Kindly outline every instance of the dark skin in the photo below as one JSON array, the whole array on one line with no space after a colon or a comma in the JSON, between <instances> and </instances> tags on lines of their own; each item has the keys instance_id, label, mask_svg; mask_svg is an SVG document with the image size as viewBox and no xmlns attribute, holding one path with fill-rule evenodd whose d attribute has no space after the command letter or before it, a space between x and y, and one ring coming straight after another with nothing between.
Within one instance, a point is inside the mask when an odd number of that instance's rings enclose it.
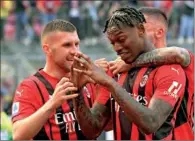
<instances>
[{"instance_id":1,"label":"dark skin","mask_svg":"<svg viewBox=\"0 0 195 141\"><path fill-rule=\"evenodd\" d=\"M160 48L141 54L134 62L130 64L126 64L123 60L119 59L118 59L115 61L109 63L110 67L110 69L113 73L114 75L119 73L121 72L125 72L135 67L150 66L158 66L166 64L175 64L173 63L179 64L183 67L185 68L186 67L190 64L190 56L188 52L185 48L175 47L166 47L164 48Z\"/></svg>"},{"instance_id":2,"label":"dark skin","mask_svg":"<svg viewBox=\"0 0 195 141\"><path fill-rule=\"evenodd\" d=\"M129 120L135 123L140 129L140 130L146 134L150 134L156 131L164 122L173 109L171 105L164 101L159 99L152 98L147 108L140 104L133 99L115 80L111 78L101 69L96 66L90 59L90 58L83 54L79 53L78 56L74 57L75 61L79 62L79 63L83 64L84 68L79 68L73 65L74 71L80 73L80 75L86 75L92 78L95 82L107 87L116 101L120 106ZM154 48L151 48L151 43L147 39L143 29L143 27L133 28L127 27L123 29L118 29L118 31L110 32L113 34L108 33L108 37L111 42L114 46L114 49L121 57L126 63L132 63L136 58L140 54L144 52L150 51ZM92 139L97 137L101 132L105 123L110 116L110 114L104 114L111 110L106 107L96 102L91 110L86 108L85 103L80 100L76 100L75 108L77 109L76 112L81 128L85 135ZM120 40L121 36L126 36L122 41ZM82 60L78 57L82 57L85 61ZM80 99L81 95L76 98L76 99ZM135 43L129 46L131 42ZM88 122L82 122L87 120L88 118Z\"/></svg>"}]
</instances>

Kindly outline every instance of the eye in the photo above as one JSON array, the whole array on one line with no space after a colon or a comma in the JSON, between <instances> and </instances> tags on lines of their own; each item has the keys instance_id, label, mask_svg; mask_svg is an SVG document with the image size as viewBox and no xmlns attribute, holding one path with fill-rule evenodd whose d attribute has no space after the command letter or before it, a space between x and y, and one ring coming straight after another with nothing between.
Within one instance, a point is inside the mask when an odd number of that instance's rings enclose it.
<instances>
[{"instance_id":1,"label":"eye","mask_svg":"<svg viewBox=\"0 0 195 141\"><path fill-rule=\"evenodd\" d=\"M125 40L125 38L119 38L119 42L124 42Z\"/></svg>"}]
</instances>

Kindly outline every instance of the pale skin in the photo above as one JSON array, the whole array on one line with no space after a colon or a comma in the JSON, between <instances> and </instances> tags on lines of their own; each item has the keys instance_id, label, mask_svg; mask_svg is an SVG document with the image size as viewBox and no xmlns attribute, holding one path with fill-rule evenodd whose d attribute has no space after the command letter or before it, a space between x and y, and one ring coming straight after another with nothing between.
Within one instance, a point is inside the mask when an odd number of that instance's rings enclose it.
<instances>
[{"instance_id":1,"label":"pale skin","mask_svg":"<svg viewBox=\"0 0 195 141\"><path fill-rule=\"evenodd\" d=\"M45 66L43 70L48 74L56 78L61 79L59 83L57 84L53 95L50 100L46 102L43 106L34 113L28 117L24 119L14 122L13 127L13 139L16 140L29 140L31 139L37 134L47 121L51 114L52 113L63 103L67 100L69 99L73 99L79 95L73 91L77 91L77 87L72 83L70 79L71 74L70 73L71 67L73 63L73 59L74 55L78 52L79 48L79 43L80 41L76 32L61 32L57 31L57 32L50 33L42 39L42 48L44 52L46 55L46 62ZM96 60L96 64L100 67L104 68L105 72L108 65L104 58L99 60ZM65 95L70 91L74 92L70 95ZM81 81L82 84L86 82Z\"/></svg>"},{"instance_id":2,"label":"pale skin","mask_svg":"<svg viewBox=\"0 0 195 141\"><path fill-rule=\"evenodd\" d=\"M52 113L63 103L68 99L72 99L78 96L78 94L73 91L77 91L77 89L69 79L70 75L70 68L73 62L73 57L76 52L77 52L79 43L79 40L76 32L53 32L55 33L50 33L50 35L43 38L42 43L42 48L46 55L46 64L43 70L47 73L52 76L60 79L59 83L57 84L54 92L51 98L39 109L34 113L28 117L13 123L13 139L16 140L29 140L31 139L37 134L47 121L51 114ZM66 95L69 91L73 92L71 95ZM52 38L53 40L50 39ZM57 39L59 40L54 40Z\"/></svg>"}]
</instances>

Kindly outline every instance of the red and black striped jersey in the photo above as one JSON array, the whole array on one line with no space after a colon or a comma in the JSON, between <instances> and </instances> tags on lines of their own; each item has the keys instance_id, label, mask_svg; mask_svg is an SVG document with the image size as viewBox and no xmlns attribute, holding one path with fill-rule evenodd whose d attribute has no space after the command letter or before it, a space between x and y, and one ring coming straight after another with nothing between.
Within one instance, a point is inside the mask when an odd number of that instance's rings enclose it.
<instances>
[{"instance_id":1,"label":"red and black striped jersey","mask_svg":"<svg viewBox=\"0 0 195 141\"><path fill-rule=\"evenodd\" d=\"M122 74L119 80L119 83L122 82L121 78L125 78L124 83L120 83L126 90L136 101L145 106L148 106L152 98L161 99L166 102L170 104L173 108L173 110L165 121L159 129L155 133L148 135L142 133L139 129L136 124L129 121L120 107L115 101L114 106L114 110L112 110L113 118L113 124L115 139L120 140L158 140L156 139L169 140L177 138L174 134L175 124L175 120L177 117L178 110L181 105L181 102L184 96L185 82L185 74L182 68L178 65L166 65L156 68L136 68L132 69L128 72L126 76ZM110 95L105 95L101 94L97 100L100 103L104 104L110 97ZM112 97L110 101L113 101ZM192 128L188 130L192 131Z\"/></svg>"},{"instance_id":2,"label":"red and black striped jersey","mask_svg":"<svg viewBox=\"0 0 195 141\"><path fill-rule=\"evenodd\" d=\"M14 98L12 109L12 121L15 122L15 121L23 119L31 115L37 111L45 102L47 102L53 93L57 83L59 82L59 80L55 78L50 76L42 70L40 70L34 75L24 80L19 86L16 91ZM83 140L87 139L83 134L77 121L75 113L73 106L72 100L69 100L65 102L58 108L56 110L50 117L45 125L33 139L35 139L42 140L40 139L49 140L47 139L54 140ZM88 85L83 91L85 101L89 107L91 107L93 103L95 98L93 94L94 86L92 86Z\"/></svg>"},{"instance_id":3,"label":"red and black striped jersey","mask_svg":"<svg viewBox=\"0 0 195 141\"><path fill-rule=\"evenodd\" d=\"M184 97L182 100L181 106L179 108L177 115L176 123L174 131L175 139L178 140L183 140L194 139L194 134L192 129L194 125L194 55L189 51L188 51L190 55L190 64L186 67L184 69L186 76L186 85Z\"/></svg>"}]
</instances>

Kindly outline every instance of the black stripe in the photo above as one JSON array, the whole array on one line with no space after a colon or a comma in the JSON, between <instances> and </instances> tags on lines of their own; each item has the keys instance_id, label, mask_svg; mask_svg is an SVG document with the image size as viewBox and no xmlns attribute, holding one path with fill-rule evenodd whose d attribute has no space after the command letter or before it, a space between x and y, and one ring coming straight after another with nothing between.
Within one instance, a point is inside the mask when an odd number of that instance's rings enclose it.
<instances>
[{"instance_id":1,"label":"black stripe","mask_svg":"<svg viewBox=\"0 0 195 141\"><path fill-rule=\"evenodd\" d=\"M57 122L62 124L58 124L59 130L60 130L61 140L69 140L69 136L67 132L66 134L66 125L63 119L63 116L64 112L62 108L62 106L60 106L60 107L56 109L56 115L58 116L57 120L59 121ZM46 80L38 71L35 75L45 86L49 94L52 95L54 91L54 90L52 86L48 81L49 80ZM52 131L51 129L51 125L50 127L50 131ZM52 138L53 140L53 136L51 136Z\"/></svg>"},{"instance_id":2,"label":"black stripe","mask_svg":"<svg viewBox=\"0 0 195 141\"><path fill-rule=\"evenodd\" d=\"M79 125L78 121L75 120L75 130L77 137L78 140L87 140L87 139L84 135L80 129L79 131ZM67 100L67 102L69 106L70 110L73 114L73 115L76 120L76 116L74 112L73 101L71 100Z\"/></svg>"},{"instance_id":3,"label":"black stripe","mask_svg":"<svg viewBox=\"0 0 195 141\"><path fill-rule=\"evenodd\" d=\"M116 116L115 105L115 101L112 95L111 96L110 100L111 106L111 110L113 125L114 138L116 141L117 137L117 133L116 122ZM112 78L116 81L118 81L118 77L116 76L115 76Z\"/></svg>"},{"instance_id":4,"label":"black stripe","mask_svg":"<svg viewBox=\"0 0 195 141\"><path fill-rule=\"evenodd\" d=\"M170 114L166 120L161 126L155 133L156 134L152 134L152 140L160 140L168 136L172 133L173 127L172 123L171 122L174 116L174 114L177 108L178 104L180 100L180 97L175 105L173 110Z\"/></svg>"},{"instance_id":5,"label":"black stripe","mask_svg":"<svg viewBox=\"0 0 195 141\"><path fill-rule=\"evenodd\" d=\"M142 96L138 98L140 98L139 104L140 103L145 106L145 104L146 104L144 99L145 93L146 83L149 77L149 74L156 68L148 68L146 72L144 74L140 83L138 84L140 84L138 90L138 95ZM138 127L139 136L139 140L143 140L147 139L145 138L145 134L142 133L139 129Z\"/></svg>"},{"instance_id":6,"label":"black stripe","mask_svg":"<svg viewBox=\"0 0 195 141\"><path fill-rule=\"evenodd\" d=\"M32 138L35 140L49 140L49 138L46 133L44 126L42 128L35 137ZM35 84L38 90L42 100L43 105L45 102L45 101L39 86L38 86L37 82L33 80L33 81ZM48 119L48 123L50 126L50 135L53 140L51 129L51 124L49 120Z\"/></svg>"},{"instance_id":7,"label":"black stripe","mask_svg":"<svg viewBox=\"0 0 195 141\"><path fill-rule=\"evenodd\" d=\"M132 122L130 122L120 107L119 111L119 115L121 130L121 140L129 140L131 138ZM126 90L128 92L132 94L133 86L136 79L138 73L141 68L133 68L135 69L131 69L128 73L128 75L123 85L123 86Z\"/></svg>"},{"instance_id":8,"label":"black stripe","mask_svg":"<svg viewBox=\"0 0 195 141\"><path fill-rule=\"evenodd\" d=\"M181 125L187 122L188 117L187 110L188 96L189 96L188 91L188 87L189 83L188 85L188 80L186 77L186 84L184 96L183 98L180 106L177 113L175 127L176 128Z\"/></svg>"}]
</instances>

